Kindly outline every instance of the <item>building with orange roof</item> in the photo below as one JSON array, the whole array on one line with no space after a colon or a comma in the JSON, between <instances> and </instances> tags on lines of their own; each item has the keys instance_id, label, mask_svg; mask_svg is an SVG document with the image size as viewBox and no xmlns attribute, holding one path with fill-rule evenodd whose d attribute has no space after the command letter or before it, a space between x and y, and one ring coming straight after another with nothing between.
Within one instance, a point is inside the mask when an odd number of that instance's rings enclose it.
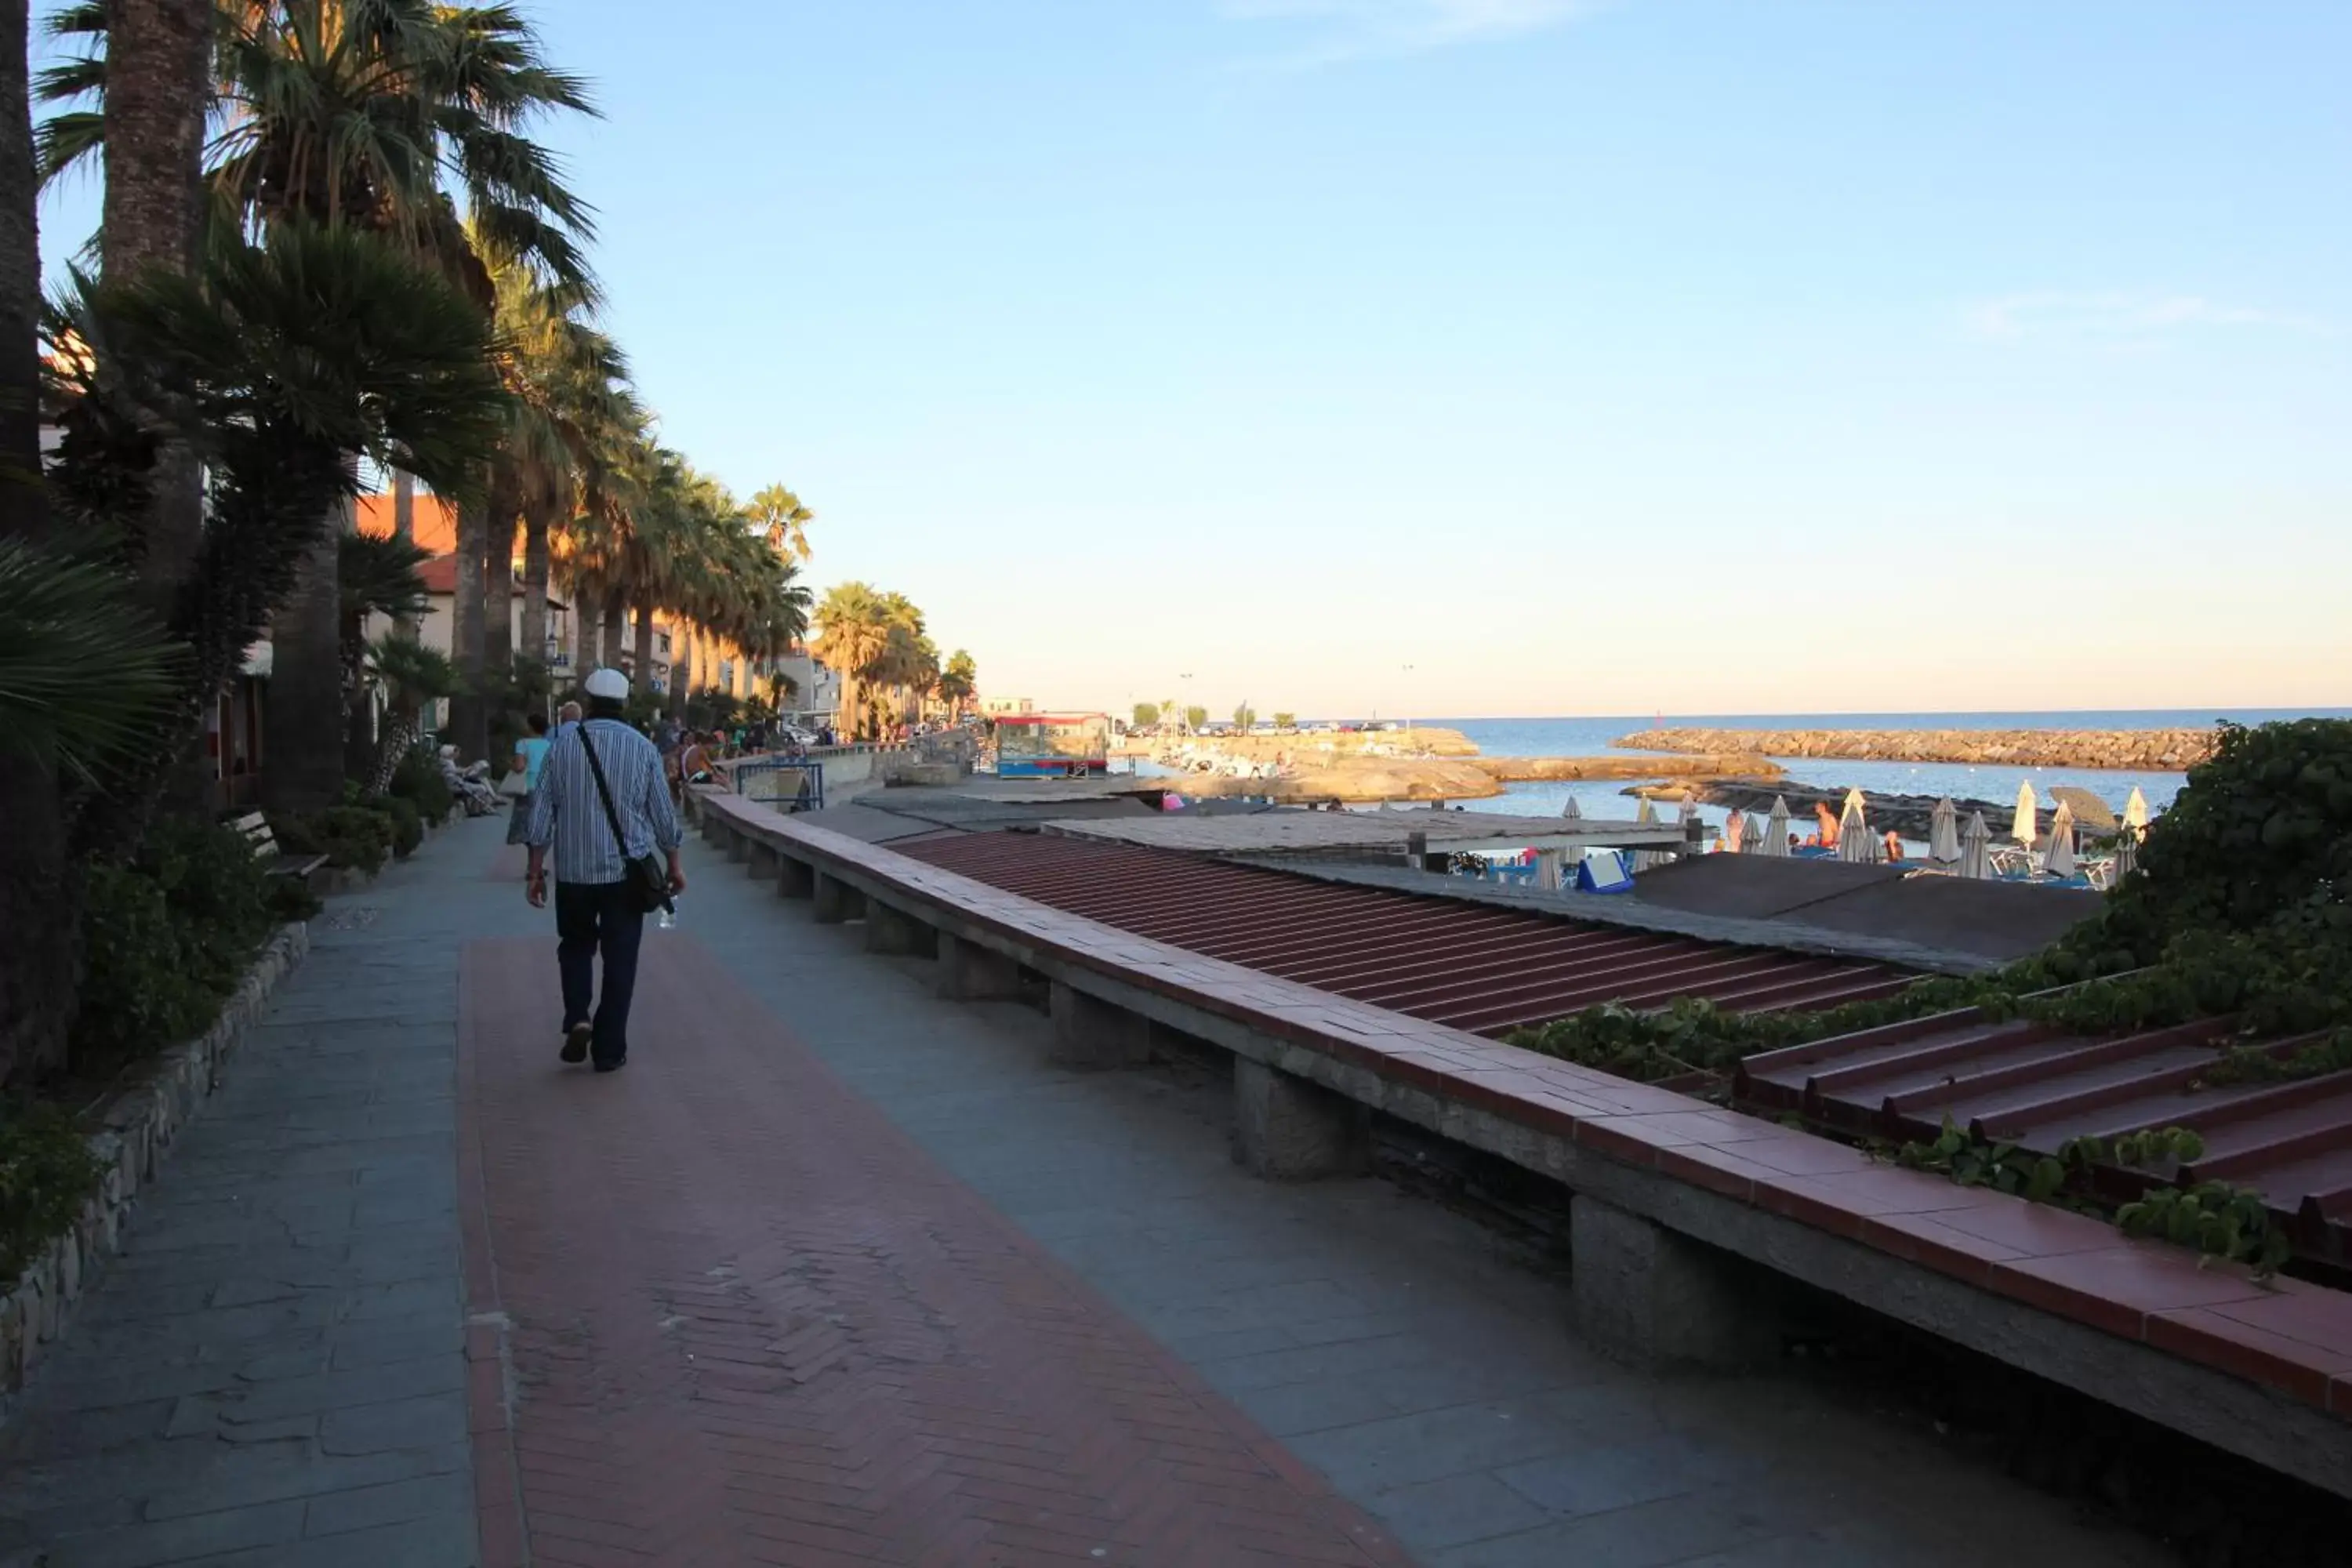
<instances>
[{"instance_id":1,"label":"building with orange roof","mask_svg":"<svg viewBox=\"0 0 2352 1568\"><path fill-rule=\"evenodd\" d=\"M452 503L422 489L415 494L412 516L412 536L418 545L438 556L453 555L457 546L457 516ZM394 496L385 493L360 495L357 499L357 532L373 537L390 538L395 531Z\"/></svg>"}]
</instances>

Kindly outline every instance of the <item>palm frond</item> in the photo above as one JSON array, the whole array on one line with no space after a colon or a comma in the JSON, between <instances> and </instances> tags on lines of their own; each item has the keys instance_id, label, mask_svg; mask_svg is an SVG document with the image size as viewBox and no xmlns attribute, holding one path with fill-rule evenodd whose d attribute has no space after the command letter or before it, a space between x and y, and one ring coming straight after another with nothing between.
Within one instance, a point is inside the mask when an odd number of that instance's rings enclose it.
<instances>
[{"instance_id":1,"label":"palm frond","mask_svg":"<svg viewBox=\"0 0 2352 1568\"><path fill-rule=\"evenodd\" d=\"M41 121L35 131L35 148L38 181L45 188L76 165L102 153L104 143L103 113L92 110L70 110L54 114Z\"/></svg>"},{"instance_id":2,"label":"palm frond","mask_svg":"<svg viewBox=\"0 0 2352 1568\"><path fill-rule=\"evenodd\" d=\"M34 98L37 102L68 102L102 92L106 78L104 58L100 57L71 57L44 68L34 76Z\"/></svg>"},{"instance_id":3,"label":"palm frond","mask_svg":"<svg viewBox=\"0 0 2352 1568\"><path fill-rule=\"evenodd\" d=\"M370 613L407 620L421 617L430 609L430 596L419 570L433 555L410 539L351 532L339 536L338 582L343 616L348 624L362 624Z\"/></svg>"},{"instance_id":4,"label":"palm frond","mask_svg":"<svg viewBox=\"0 0 2352 1568\"><path fill-rule=\"evenodd\" d=\"M110 30L105 0L75 0L51 13L43 24L43 32L52 39L89 38L103 39Z\"/></svg>"},{"instance_id":5,"label":"palm frond","mask_svg":"<svg viewBox=\"0 0 2352 1568\"><path fill-rule=\"evenodd\" d=\"M192 415L186 435L201 446L267 419L286 422L341 452L365 454L381 467L404 470L446 497L468 494L503 426L506 401L490 364L488 324L447 281L378 238L349 229L289 223L273 226L264 246L218 247L205 279L146 276L108 291L103 312L166 392L184 399Z\"/></svg>"},{"instance_id":6,"label":"palm frond","mask_svg":"<svg viewBox=\"0 0 2352 1568\"><path fill-rule=\"evenodd\" d=\"M466 689L462 676L449 657L414 639L386 634L367 645L367 669L384 685L395 703L412 710L429 700L456 696Z\"/></svg>"},{"instance_id":7,"label":"palm frond","mask_svg":"<svg viewBox=\"0 0 2352 1568\"><path fill-rule=\"evenodd\" d=\"M173 696L179 656L157 626L128 601L123 576L101 563L73 559L16 539L0 540L0 744L15 746L85 778L105 764L151 745Z\"/></svg>"}]
</instances>

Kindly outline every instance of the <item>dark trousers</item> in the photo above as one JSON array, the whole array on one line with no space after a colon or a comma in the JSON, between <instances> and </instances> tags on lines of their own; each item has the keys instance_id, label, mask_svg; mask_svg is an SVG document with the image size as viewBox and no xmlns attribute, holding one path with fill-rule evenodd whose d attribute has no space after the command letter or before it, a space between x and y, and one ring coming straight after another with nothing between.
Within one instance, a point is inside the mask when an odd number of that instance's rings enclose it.
<instances>
[{"instance_id":1,"label":"dark trousers","mask_svg":"<svg viewBox=\"0 0 2352 1568\"><path fill-rule=\"evenodd\" d=\"M591 997L596 997L593 1018L592 1055L595 1062L618 1062L627 1055L627 1022L635 986L645 915L625 881L589 884L556 882L555 903L565 1032L579 1022L591 1019ZM601 948L604 968L601 997L596 996L594 961Z\"/></svg>"}]
</instances>

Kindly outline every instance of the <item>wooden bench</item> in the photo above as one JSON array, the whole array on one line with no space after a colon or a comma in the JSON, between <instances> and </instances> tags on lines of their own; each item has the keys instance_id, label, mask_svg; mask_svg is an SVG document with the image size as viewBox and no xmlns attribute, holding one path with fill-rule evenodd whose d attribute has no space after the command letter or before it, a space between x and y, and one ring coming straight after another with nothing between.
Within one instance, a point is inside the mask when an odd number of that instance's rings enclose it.
<instances>
[{"instance_id":1,"label":"wooden bench","mask_svg":"<svg viewBox=\"0 0 2352 1568\"><path fill-rule=\"evenodd\" d=\"M329 861L325 854L292 855L280 852L265 814L255 812L235 819L231 825L246 840L269 877L299 879L307 886Z\"/></svg>"},{"instance_id":2,"label":"wooden bench","mask_svg":"<svg viewBox=\"0 0 2352 1568\"><path fill-rule=\"evenodd\" d=\"M1248 1160L1252 1120L1279 1125L1310 1155L1347 1155L1349 1108L1375 1110L1558 1180L1573 1194L1575 1238L1602 1335L1614 1319L1643 1320L1654 1291L1677 1298L1676 1321L1695 1316L1688 1296L1712 1296L1727 1321L1753 1310L1736 1276L1710 1279L1724 1254L1827 1291L2334 1492L2352 1497L2352 1293L2284 1277L2261 1282L2165 1243L2125 1237L2106 1221L1886 1164L1840 1142L1252 970L1096 921L707 787L700 792L705 835L828 922L864 919L871 950L935 954L944 994L966 999L1017 994L1023 970L1049 982L1056 1040L1098 1066L1133 1058L1150 1023L1225 1047L1235 1056L1239 1145Z\"/></svg>"}]
</instances>

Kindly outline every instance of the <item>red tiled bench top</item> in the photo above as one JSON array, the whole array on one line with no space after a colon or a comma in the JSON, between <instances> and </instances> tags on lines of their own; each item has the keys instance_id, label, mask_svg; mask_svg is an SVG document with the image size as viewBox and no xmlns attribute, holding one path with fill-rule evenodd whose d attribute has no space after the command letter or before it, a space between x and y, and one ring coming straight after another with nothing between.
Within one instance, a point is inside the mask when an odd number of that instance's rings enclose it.
<instances>
[{"instance_id":1,"label":"red tiled bench top","mask_svg":"<svg viewBox=\"0 0 2352 1568\"><path fill-rule=\"evenodd\" d=\"M2105 1221L1883 1163L1843 1144L1657 1089L1355 1001L1102 925L713 791L703 805L820 869L853 870L1018 942L1136 987L1160 993L1445 1099L1779 1215L2053 1313L2274 1389L2352 1420L2352 1294L2283 1278L2257 1286L2234 1266L2203 1267L2184 1248L2124 1237Z\"/></svg>"}]
</instances>

